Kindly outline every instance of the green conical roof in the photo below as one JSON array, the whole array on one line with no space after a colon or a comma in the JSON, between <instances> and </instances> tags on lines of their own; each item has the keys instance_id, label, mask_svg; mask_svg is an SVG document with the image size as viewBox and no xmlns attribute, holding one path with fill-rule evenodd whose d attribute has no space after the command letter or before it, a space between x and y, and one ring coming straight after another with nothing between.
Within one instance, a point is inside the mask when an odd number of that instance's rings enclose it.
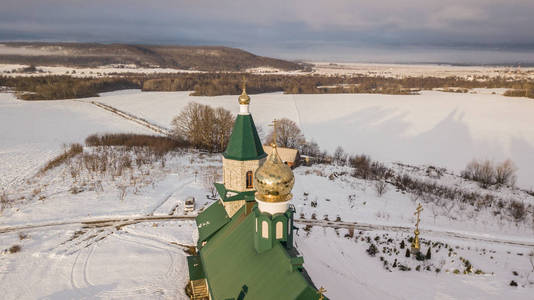
<instances>
[{"instance_id":1,"label":"green conical roof","mask_svg":"<svg viewBox=\"0 0 534 300\"><path fill-rule=\"evenodd\" d=\"M251 115L247 114L248 115L238 115L235 121L234 127L226 150L223 154L226 159L238 160L242 161L249 160L257 160L266 157L267 155L264 150Z\"/></svg>"}]
</instances>

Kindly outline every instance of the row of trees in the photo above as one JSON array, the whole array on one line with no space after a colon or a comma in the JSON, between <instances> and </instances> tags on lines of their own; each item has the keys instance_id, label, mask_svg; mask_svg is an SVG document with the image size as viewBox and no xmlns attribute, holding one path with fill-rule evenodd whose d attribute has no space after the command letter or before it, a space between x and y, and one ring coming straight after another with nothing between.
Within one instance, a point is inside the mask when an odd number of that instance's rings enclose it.
<instances>
[{"instance_id":1,"label":"row of trees","mask_svg":"<svg viewBox=\"0 0 534 300\"><path fill-rule=\"evenodd\" d=\"M68 76L0 77L0 86L14 87L17 92L31 92L31 94L21 94L21 98L28 99L58 99L92 97L101 92L132 88L141 88L145 91L193 91L191 95L200 96L236 95L241 93L241 83L243 75L247 75L247 90L250 94L270 92L282 92L291 94L350 93L409 94L422 90L453 87L462 89L473 88L506 88L511 89L506 95L534 97L534 83L524 80L511 81L504 78L487 78L476 80L468 80L457 77L440 78L434 77L417 77L395 78L368 76L341 76L307 75L292 76L275 74L261 75L238 73L214 72L210 73L154 74L148 75L130 74L119 77L97 78L77 78Z\"/></svg>"}]
</instances>

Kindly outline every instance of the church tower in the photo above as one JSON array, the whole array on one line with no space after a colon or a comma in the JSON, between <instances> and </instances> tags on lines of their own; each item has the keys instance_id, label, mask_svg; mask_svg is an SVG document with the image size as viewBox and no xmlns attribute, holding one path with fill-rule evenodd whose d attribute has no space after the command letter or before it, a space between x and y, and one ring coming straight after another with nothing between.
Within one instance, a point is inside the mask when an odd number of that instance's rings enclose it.
<instances>
[{"instance_id":1,"label":"church tower","mask_svg":"<svg viewBox=\"0 0 534 300\"><path fill-rule=\"evenodd\" d=\"M240 111L236 118L233 130L226 150L223 154L223 186L220 185L216 186L222 201L229 217L232 217L247 201L255 201L253 196L255 191L254 180L254 174L257 168L262 165L267 155L264 151L252 117L249 111L250 98L247 94L245 84L243 84L243 90L238 99L240 107Z\"/></svg>"},{"instance_id":2,"label":"church tower","mask_svg":"<svg viewBox=\"0 0 534 300\"><path fill-rule=\"evenodd\" d=\"M292 197L291 191L294 184L294 176L289 166L283 163L278 154L276 144L273 143L272 151L267 158L265 162L261 167L257 169L255 176L255 186L257 191L255 197L258 206L254 208L255 220L255 247L257 252L261 253L272 248L275 242L278 241L288 250L293 247L293 216L295 212L294 208L288 204Z\"/></svg>"}]
</instances>

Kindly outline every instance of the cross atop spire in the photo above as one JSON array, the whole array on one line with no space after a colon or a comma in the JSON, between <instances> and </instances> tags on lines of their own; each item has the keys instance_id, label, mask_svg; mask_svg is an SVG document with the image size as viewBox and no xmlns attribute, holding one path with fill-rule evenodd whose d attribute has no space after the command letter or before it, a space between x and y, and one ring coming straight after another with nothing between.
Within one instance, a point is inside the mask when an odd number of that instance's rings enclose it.
<instances>
[{"instance_id":1,"label":"cross atop spire","mask_svg":"<svg viewBox=\"0 0 534 300\"><path fill-rule=\"evenodd\" d=\"M273 142L271 144L272 147L275 148L277 147L277 125L278 121L277 119L273 119L272 123L268 125L273 127Z\"/></svg>"},{"instance_id":2,"label":"cross atop spire","mask_svg":"<svg viewBox=\"0 0 534 300\"><path fill-rule=\"evenodd\" d=\"M246 79L244 75L243 78L242 92L238 99L240 105L248 105L250 102L250 98L246 92Z\"/></svg>"}]
</instances>

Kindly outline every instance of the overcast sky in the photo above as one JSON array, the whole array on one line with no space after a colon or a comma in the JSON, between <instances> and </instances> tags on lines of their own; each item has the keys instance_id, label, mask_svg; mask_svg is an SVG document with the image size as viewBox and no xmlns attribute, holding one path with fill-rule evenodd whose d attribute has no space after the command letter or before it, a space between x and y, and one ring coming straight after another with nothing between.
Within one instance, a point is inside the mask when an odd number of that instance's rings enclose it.
<instances>
[{"instance_id":1,"label":"overcast sky","mask_svg":"<svg viewBox=\"0 0 534 300\"><path fill-rule=\"evenodd\" d=\"M534 1L530 0L298 0L231 1L184 0L0 0L0 40L28 40L73 41L221 45L243 48L259 54L288 58L339 60L421 62L476 62L480 63L519 62L534 62Z\"/></svg>"}]
</instances>

